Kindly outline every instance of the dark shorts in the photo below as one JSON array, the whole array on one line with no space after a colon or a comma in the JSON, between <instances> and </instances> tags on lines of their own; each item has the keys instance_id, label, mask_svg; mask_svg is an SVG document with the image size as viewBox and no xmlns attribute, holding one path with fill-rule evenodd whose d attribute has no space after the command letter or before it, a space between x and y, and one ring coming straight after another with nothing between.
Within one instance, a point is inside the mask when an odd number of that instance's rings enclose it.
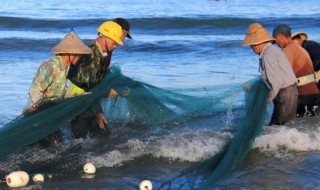
<instances>
[{"instance_id":1,"label":"dark shorts","mask_svg":"<svg viewBox=\"0 0 320 190\"><path fill-rule=\"evenodd\" d=\"M286 122L295 118L296 118L297 105L298 99L298 91L296 86L294 85L293 85L286 88L281 89L277 95L273 102L274 104L274 108L271 120L270 125L282 125L286 123Z\"/></svg>"}]
</instances>

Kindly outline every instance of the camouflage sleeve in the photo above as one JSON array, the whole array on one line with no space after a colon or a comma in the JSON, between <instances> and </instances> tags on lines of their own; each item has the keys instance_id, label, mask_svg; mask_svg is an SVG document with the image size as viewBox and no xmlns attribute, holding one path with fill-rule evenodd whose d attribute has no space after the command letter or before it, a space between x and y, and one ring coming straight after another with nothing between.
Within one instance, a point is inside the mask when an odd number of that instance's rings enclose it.
<instances>
[{"instance_id":1,"label":"camouflage sleeve","mask_svg":"<svg viewBox=\"0 0 320 190\"><path fill-rule=\"evenodd\" d=\"M43 63L39 68L37 73L34 78L32 83L29 89L29 94L31 102L30 101L31 105L32 105L36 103L40 100L44 98L44 93L50 84L52 83L53 77L52 78L53 68L47 63Z\"/></svg>"}]
</instances>

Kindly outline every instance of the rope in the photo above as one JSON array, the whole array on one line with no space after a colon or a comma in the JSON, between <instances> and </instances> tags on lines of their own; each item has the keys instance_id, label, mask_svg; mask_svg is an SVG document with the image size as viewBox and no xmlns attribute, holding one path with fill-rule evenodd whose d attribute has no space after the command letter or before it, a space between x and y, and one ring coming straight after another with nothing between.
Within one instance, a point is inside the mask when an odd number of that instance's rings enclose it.
<instances>
[{"instance_id":1,"label":"rope","mask_svg":"<svg viewBox=\"0 0 320 190\"><path fill-rule=\"evenodd\" d=\"M61 176L66 175L79 174L84 173L84 170L82 170L78 171L65 173L56 173L40 172L31 172L30 175L43 174L41 175L48 176Z\"/></svg>"}]
</instances>

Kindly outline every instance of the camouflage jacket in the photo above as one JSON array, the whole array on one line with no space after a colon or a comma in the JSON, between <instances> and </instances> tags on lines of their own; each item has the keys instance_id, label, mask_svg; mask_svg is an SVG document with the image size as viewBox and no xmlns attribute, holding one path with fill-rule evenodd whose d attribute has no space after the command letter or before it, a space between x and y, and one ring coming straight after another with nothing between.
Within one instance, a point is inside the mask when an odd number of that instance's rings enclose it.
<instances>
[{"instance_id":1,"label":"camouflage jacket","mask_svg":"<svg viewBox=\"0 0 320 190\"><path fill-rule=\"evenodd\" d=\"M76 65L75 66L71 65L68 74L68 79L77 86L85 90L86 91L88 91L99 83L105 74L108 70L111 58L112 52L108 53L108 55L104 55L97 44L98 43L94 43L89 46L93 51L94 52L90 55L82 55L80 59Z\"/></svg>"},{"instance_id":2,"label":"camouflage jacket","mask_svg":"<svg viewBox=\"0 0 320 190\"><path fill-rule=\"evenodd\" d=\"M60 99L65 95L67 80L66 76L67 72L65 68L64 63L60 56L56 56L48 60L47 60L40 65L38 70L29 89L29 107L34 104L38 103L41 99Z\"/></svg>"}]
</instances>

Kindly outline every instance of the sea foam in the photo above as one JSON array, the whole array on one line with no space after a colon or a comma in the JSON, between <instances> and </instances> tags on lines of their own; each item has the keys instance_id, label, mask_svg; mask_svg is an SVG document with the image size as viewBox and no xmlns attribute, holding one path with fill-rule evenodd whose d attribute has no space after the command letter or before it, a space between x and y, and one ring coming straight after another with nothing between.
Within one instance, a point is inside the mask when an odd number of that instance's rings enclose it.
<instances>
[{"instance_id":1,"label":"sea foam","mask_svg":"<svg viewBox=\"0 0 320 190\"><path fill-rule=\"evenodd\" d=\"M284 155L283 153L291 151L299 152L304 151L315 151L320 150L320 127L316 128L293 128L285 126L268 126L269 129L266 130L264 134L256 138L253 148L258 148L262 152L269 154L272 154L277 157L281 157Z\"/></svg>"},{"instance_id":2,"label":"sea foam","mask_svg":"<svg viewBox=\"0 0 320 190\"><path fill-rule=\"evenodd\" d=\"M102 155L90 157L90 161L98 167L110 167L122 165L126 161L130 161L143 156L149 156L157 158L165 158L170 160L196 162L202 160L207 159L221 151L232 136L232 134L228 132L219 132L206 129L203 129L195 131L185 128L179 133L174 133L162 136L152 136L145 140L135 139L131 139L124 143L116 146L116 150L112 150Z\"/></svg>"}]
</instances>

